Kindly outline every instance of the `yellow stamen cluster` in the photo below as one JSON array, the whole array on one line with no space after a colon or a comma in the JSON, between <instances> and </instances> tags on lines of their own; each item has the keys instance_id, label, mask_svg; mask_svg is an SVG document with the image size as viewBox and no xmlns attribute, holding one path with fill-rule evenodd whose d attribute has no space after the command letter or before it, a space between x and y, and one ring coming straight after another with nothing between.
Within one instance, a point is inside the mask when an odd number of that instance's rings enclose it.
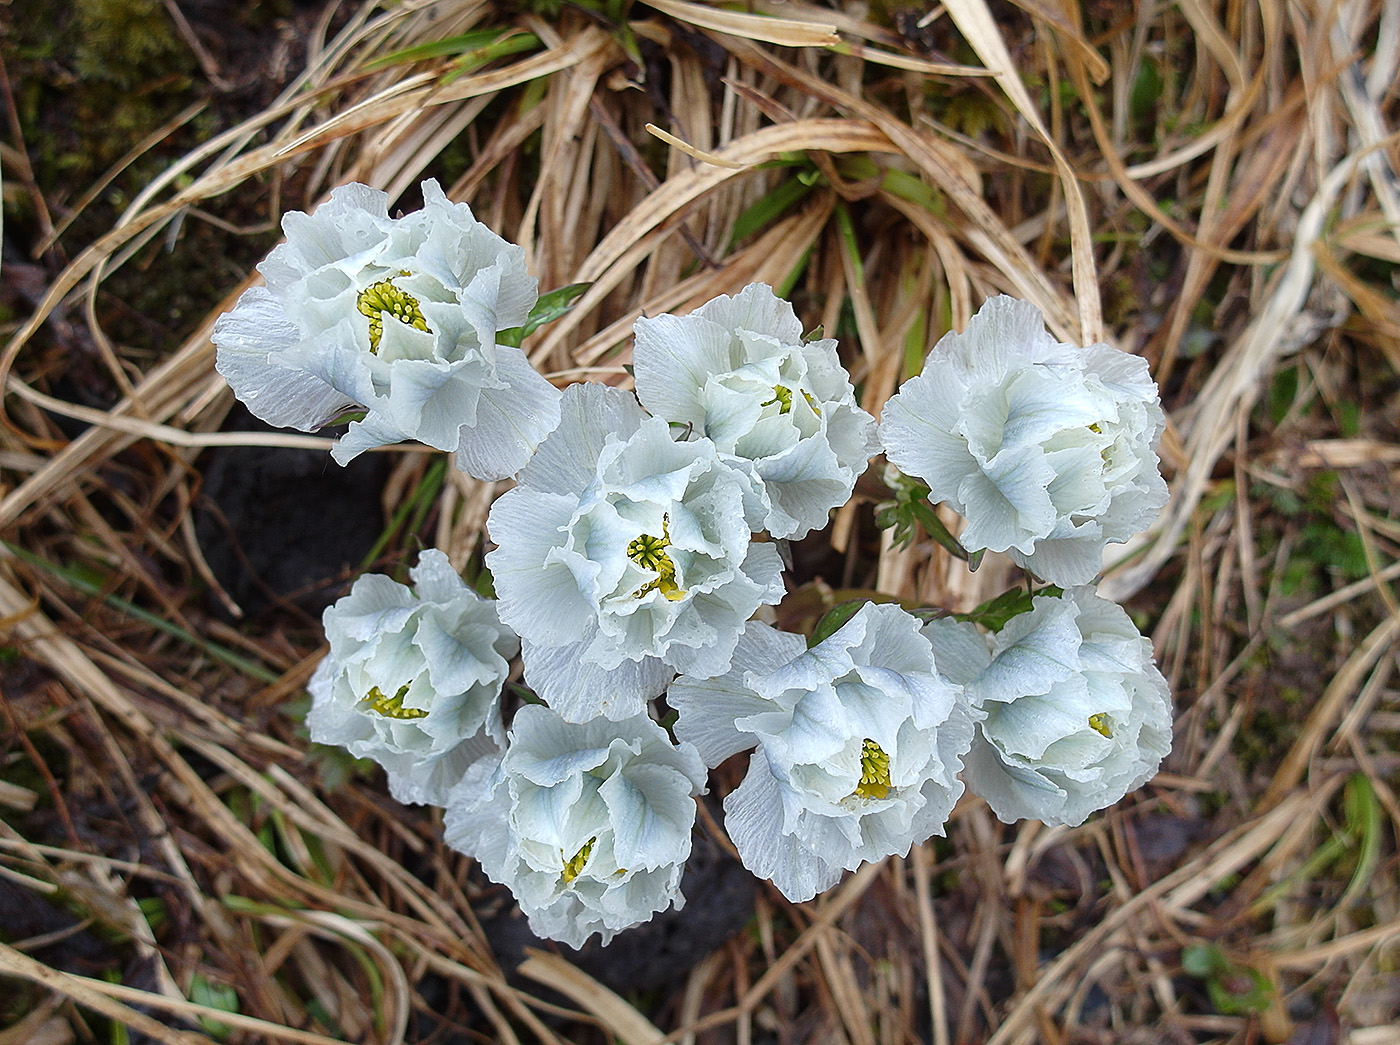
<instances>
[{"instance_id":1,"label":"yellow stamen cluster","mask_svg":"<svg viewBox=\"0 0 1400 1045\"><path fill-rule=\"evenodd\" d=\"M792 406L792 390L784 385L773 385L774 398L760 404L760 407L779 404L779 414L787 414L791 412ZM811 394L804 390L800 390L804 398L815 414L820 415L820 410Z\"/></svg>"},{"instance_id":2,"label":"yellow stamen cluster","mask_svg":"<svg viewBox=\"0 0 1400 1045\"><path fill-rule=\"evenodd\" d=\"M853 794L866 799L882 799L887 798L891 783L889 756L873 739L866 738L863 742L861 758L861 779Z\"/></svg>"},{"instance_id":3,"label":"yellow stamen cluster","mask_svg":"<svg viewBox=\"0 0 1400 1045\"><path fill-rule=\"evenodd\" d=\"M587 841L565 864L562 871L562 879L565 884L571 883L582 871L591 854L597 839L596 836Z\"/></svg>"},{"instance_id":4,"label":"yellow stamen cluster","mask_svg":"<svg viewBox=\"0 0 1400 1045\"><path fill-rule=\"evenodd\" d=\"M791 411L792 403L792 392L788 387L780 385L773 386L774 398L759 405L763 407L776 404L780 405L779 414L786 414Z\"/></svg>"},{"instance_id":5,"label":"yellow stamen cluster","mask_svg":"<svg viewBox=\"0 0 1400 1045\"><path fill-rule=\"evenodd\" d=\"M377 687L372 687L366 698L368 709L385 717L402 720L410 720L426 717L428 712L421 709L403 707L403 701L409 690L410 685L404 685L392 697L388 697Z\"/></svg>"},{"instance_id":6,"label":"yellow stamen cluster","mask_svg":"<svg viewBox=\"0 0 1400 1045\"><path fill-rule=\"evenodd\" d=\"M1097 732L1105 738L1111 738L1112 734L1110 729L1108 716L1102 712L1091 716L1088 721L1090 728Z\"/></svg>"},{"instance_id":7,"label":"yellow stamen cluster","mask_svg":"<svg viewBox=\"0 0 1400 1045\"><path fill-rule=\"evenodd\" d=\"M386 312L395 319L420 331L431 333L417 300L396 286L391 279L372 284L359 294L357 300L357 310L369 319L369 337L371 352L377 353L383 330L383 317Z\"/></svg>"},{"instance_id":8,"label":"yellow stamen cluster","mask_svg":"<svg viewBox=\"0 0 1400 1045\"><path fill-rule=\"evenodd\" d=\"M627 557L644 569L655 571L659 575L656 579L644 585L634 593L634 597L640 598L652 590L659 590L668 601L678 601L687 593L679 587L675 579L676 567L665 550L669 545L669 522L667 517L663 517L663 533L661 537L645 534L640 535L628 544L626 550Z\"/></svg>"}]
</instances>

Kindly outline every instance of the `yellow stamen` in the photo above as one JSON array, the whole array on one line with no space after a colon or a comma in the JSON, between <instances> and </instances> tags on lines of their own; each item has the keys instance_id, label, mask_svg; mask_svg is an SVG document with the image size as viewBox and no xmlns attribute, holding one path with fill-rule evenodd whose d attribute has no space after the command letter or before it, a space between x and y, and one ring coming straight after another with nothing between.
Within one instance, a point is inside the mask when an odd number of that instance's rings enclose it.
<instances>
[{"instance_id":1,"label":"yellow stamen","mask_svg":"<svg viewBox=\"0 0 1400 1045\"><path fill-rule=\"evenodd\" d=\"M863 742L861 758L861 779L853 794L866 799L883 799L887 797L891 784L889 756L873 739L866 738Z\"/></svg>"},{"instance_id":2,"label":"yellow stamen","mask_svg":"<svg viewBox=\"0 0 1400 1045\"><path fill-rule=\"evenodd\" d=\"M776 404L780 407L779 414L790 414L792 407L792 389L782 385L773 385L774 398L760 404L760 408ZM815 414L820 415L820 410L811 394L804 390L800 390L804 398Z\"/></svg>"},{"instance_id":3,"label":"yellow stamen","mask_svg":"<svg viewBox=\"0 0 1400 1045\"><path fill-rule=\"evenodd\" d=\"M403 707L403 701L409 690L410 685L403 685L392 698L387 696L377 687L372 687L365 699L368 703L368 709L386 717L402 720L410 720L426 717L428 712L421 709Z\"/></svg>"},{"instance_id":4,"label":"yellow stamen","mask_svg":"<svg viewBox=\"0 0 1400 1045\"><path fill-rule=\"evenodd\" d=\"M659 574L656 579L644 585L634 593L634 598L640 598L653 590L659 590L668 601L678 601L687 594L679 587L675 579L676 567L665 550L669 545L669 517L663 517L663 533L661 537L643 534L628 543L626 550L627 557L644 569L651 570Z\"/></svg>"},{"instance_id":5,"label":"yellow stamen","mask_svg":"<svg viewBox=\"0 0 1400 1045\"><path fill-rule=\"evenodd\" d=\"M1099 713L1090 716L1088 723L1090 727L1101 735L1106 738L1111 738L1112 734L1110 729L1108 716L1104 713Z\"/></svg>"},{"instance_id":6,"label":"yellow stamen","mask_svg":"<svg viewBox=\"0 0 1400 1045\"><path fill-rule=\"evenodd\" d=\"M788 387L780 385L773 386L774 398L759 405L763 407L776 404L780 405L779 414L786 414L791 411L792 403L792 392Z\"/></svg>"},{"instance_id":7,"label":"yellow stamen","mask_svg":"<svg viewBox=\"0 0 1400 1045\"><path fill-rule=\"evenodd\" d=\"M562 871L562 879L565 884L571 883L583 870L597 840L595 836L587 841L565 864Z\"/></svg>"},{"instance_id":8,"label":"yellow stamen","mask_svg":"<svg viewBox=\"0 0 1400 1045\"><path fill-rule=\"evenodd\" d=\"M369 319L369 337L371 353L377 353L383 329L383 317L386 312L395 319L420 331L431 333L417 300L394 284L391 278L372 284L359 294L357 300L357 310Z\"/></svg>"}]
</instances>

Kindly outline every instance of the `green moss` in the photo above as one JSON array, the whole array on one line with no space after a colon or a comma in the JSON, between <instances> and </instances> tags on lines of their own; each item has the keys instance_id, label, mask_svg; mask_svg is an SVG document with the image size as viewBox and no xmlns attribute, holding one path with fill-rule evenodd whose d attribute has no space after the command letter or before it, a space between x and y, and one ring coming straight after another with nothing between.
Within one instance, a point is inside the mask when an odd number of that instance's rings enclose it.
<instances>
[{"instance_id":1,"label":"green moss","mask_svg":"<svg viewBox=\"0 0 1400 1045\"><path fill-rule=\"evenodd\" d=\"M173 23L161 0L75 0L74 66L79 75L85 80L131 88L150 78L164 76L175 70L190 70L193 60L190 51L177 37Z\"/></svg>"}]
</instances>

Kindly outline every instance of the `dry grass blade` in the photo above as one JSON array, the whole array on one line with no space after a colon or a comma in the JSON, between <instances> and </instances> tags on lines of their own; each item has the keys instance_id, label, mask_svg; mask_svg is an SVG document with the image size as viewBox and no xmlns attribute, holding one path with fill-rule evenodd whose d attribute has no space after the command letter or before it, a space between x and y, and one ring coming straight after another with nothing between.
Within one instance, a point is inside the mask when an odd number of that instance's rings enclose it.
<instances>
[{"instance_id":1,"label":"dry grass blade","mask_svg":"<svg viewBox=\"0 0 1400 1045\"><path fill-rule=\"evenodd\" d=\"M748 39L754 39L788 47L829 46L839 43L835 26L782 18L759 16L715 8L682 0L657 0L652 6L679 20L704 28Z\"/></svg>"},{"instance_id":2,"label":"dry grass blade","mask_svg":"<svg viewBox=\"0 0 1400 1045\"><path fill-rule=\"evenodd\" d=\"M559 956L545 953L532 953L518 968L519 974L561 993L598 1019L608 1032L625 1045L653 1045L663 1039L662 1033L616 993L608 989Z\"/></svg>"}]
</instances>

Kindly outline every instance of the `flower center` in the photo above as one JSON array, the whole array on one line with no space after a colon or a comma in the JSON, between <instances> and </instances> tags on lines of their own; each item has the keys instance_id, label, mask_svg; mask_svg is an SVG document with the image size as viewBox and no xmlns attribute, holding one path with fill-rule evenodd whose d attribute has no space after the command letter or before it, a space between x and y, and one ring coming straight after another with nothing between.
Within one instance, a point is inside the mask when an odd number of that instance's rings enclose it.
<instances>
[{"instance_id":1,"label":"flower center","mask_svg":"<svg viewBox=\"0 0 1400 1045\"><path fill-rule=\"evenodd\" d=\"M1097 713L1089 717L1088 723L1090 728L1106 738L1112 738L1112 734L1110 729L1108 716L1104 713Z\"/></svg>"},{"instance_id":2,"label":"flower center","mask_svg":"<svg viewBox=\"0 0 1400 1045\"><path fill-rule=\"evenodd\" d=\"M597 840L596 836L589 839L565 864L562 871L562 879L565 884L571 883L582 871L591 854Z\"/></svg>"},{"instance_id":3,"label":"flower center","mask_svg":"<svg viewBox=\"0 0 1400 1045\"><path fill-rule=\"evenodd\" d=\"M369 319L369 337L371 353L377 353L383 329L383 317L386 312L398 321L421 331L431 333L421 310L418 300L396 286L390 278L373 284L361 291L357 298L357 310Z\"/></svg>"},{"instance_id":4,"label":"flower center","mask_svg":"<svg viewBox=\"0 0 1400 1045\"><path fill-rule=\"evenodd\" d=\"M628 543L626 550L627 557L644 569L656 572L659 577L639 588L634 594L634 598L640 598L653 590L659 590L668 601L677 601L683 598L687 592L679 588L675 579L676 567L664 550L669 546L668 517L663 517L663 533L661 537L643 534Z\"/></svg>"},{"instance_id":5,"label":"flower center","mask_svg":"<svg viewBox=\"0 0 1400 1045\"><path fill-rule=\"evenodd\" d=\"M779 414L787 414L791 412L792 406L792 389L782 385L773 385L774 398L760 404L760 408L776 404L779 405ZM820 415L820 410L812 396L806 390L799 390L815 414Z\"/></svg>"},{"instance_id":6,"label":"flower center","mask_svg":"<svg viewBox=\"0 0 1400 1045\"><path fill-rule=\"evenodd\" d=\"M891 784L889 756L873 739L866 738L863 742L861 758L861 779L853 794L866 799L883 799L887 797Z\"/></svg>"},{"instance_id":7,"label":"flower center","mask_svg":"<svg viewBox=\"0 0 1400 1045\"><path fill-rule=\"evenodd\" d=\"M365 699L368 703L368 709L385 717L402 720L410 720L426 717L428 712L421 709L403 707L403 701L409 690L410 686L406 684L399 689L393 697L388 697L377 687L372 687Z\"/></svg>"}]
</instances>

